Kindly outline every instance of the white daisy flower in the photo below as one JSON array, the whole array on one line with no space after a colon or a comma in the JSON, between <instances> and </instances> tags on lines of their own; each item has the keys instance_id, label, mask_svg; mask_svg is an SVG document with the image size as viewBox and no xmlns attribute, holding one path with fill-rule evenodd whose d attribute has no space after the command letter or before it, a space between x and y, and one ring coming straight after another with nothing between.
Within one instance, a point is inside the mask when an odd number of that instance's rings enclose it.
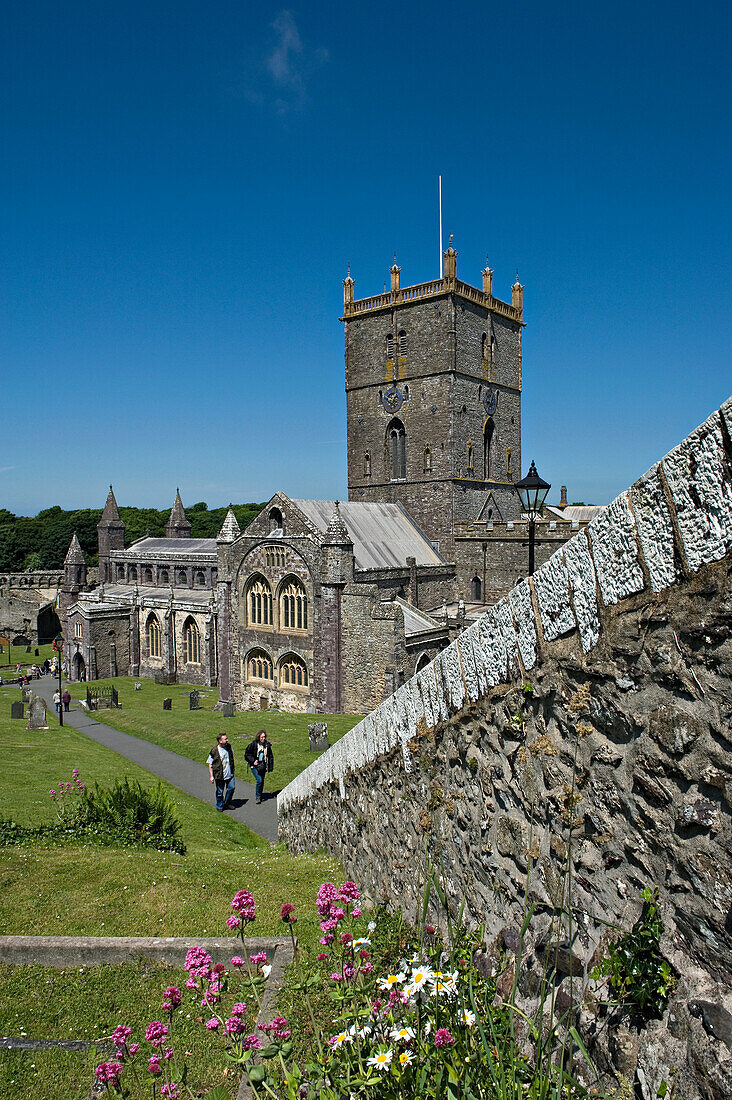
<instances>
[{"instance_id":1,"label":"white daisy flower","mask_svg":"<svg viewBox=\"0 0 732 1100\"><path fill-rule=\"evenodd\" d=\"M410 984L417 990L422 989L427 983L432 981L434 977L434 972L429 966L417 966L412 969L411 980Z\"/></svg>"},{"instance_id":2,"label":"white daisy flower","mask_svg":"<svg viewBox=\"0 0 732 1100\"><path fill-rule=\"evenodd\" d=\"M352 947L355 949L365 946L371 945L371 940L366 937L353 940Z\"/></svg>"},{"instance_id":3,"label":"white daisy flower","mask_svg":"<svg viewBox=\"0 0 732 1100\"><path fill-rule=\"evenodd\" d=\"M462 1010L460 1014L460 1018L462 1023L466 1026L471 1027L475 1025L476 1021L476 1016L472 1011L468 1010Z\"/></svg>"},{"instance_id":4,"label":"white daisy flower","mask_svg":"<svg viewBox=\"0 0 732 1100\"><path fill-rule=\"evenodd\" d=\"M348 1031L344 1031L331 1038L330 1042L333 1048L336 1049L345 1043L353 1042L353 1038Z\"/></svg>"},{"instance_id":5,"label":"white daisy flower","mask_svg":"<svg viewBox=\"0 0 732 1100\"><path fill-rule=\"evenodd\" d=\"M404 1027L399 1029L393 1029L389 1034L390 1039L395 1042L400 1041L405 1042L414 1038L415 1036L414 1030L410 1027Z\"/></svg>"},{"instance_id":6,"label":"white daisy flower","mask_svg":"<svg viewBox=\"0 0 732 1100\"><path fill-rule=\"evenodd\" d=\"M367 1060L367 1064L379 1069L383 1070L387 1069L391 1062L393 1054L392 1050L388 1050L379 1052Z\"/></svg>"},{"instance_id":7,"label":"white daisy flower","mask_svg":"<svg viewBox=\"0 0 732 1100\"><path fill-rule=\"evenodd\" d=\"M374 921L370 921L367 926L368 932L373 933L376 929L376 922Z\"/></svg>"},{"instance_id":8,"label":"white daisy flower","mask_svg":"<svg viewBox=\"0 0 732 1100\"><path fill-rule=\"evenodd\" d=\"M415 1054L409 1051L404 1051L399 1054L399 1061L402 1066L408 1065L415 1060Z\"/></svg>"},{"instance_id":9,"label":"white daisy flower","mask_svg":"<svg viewBox=\"0 0 732 1100\"><path fill-rule=\"evenodd\" d=\"M380 979L377 984L380 988L388 991L394 986L402 984L406 980L406 976L403 972L396 974L389 974L386 978Z\"/></svg>"}]
</instances>

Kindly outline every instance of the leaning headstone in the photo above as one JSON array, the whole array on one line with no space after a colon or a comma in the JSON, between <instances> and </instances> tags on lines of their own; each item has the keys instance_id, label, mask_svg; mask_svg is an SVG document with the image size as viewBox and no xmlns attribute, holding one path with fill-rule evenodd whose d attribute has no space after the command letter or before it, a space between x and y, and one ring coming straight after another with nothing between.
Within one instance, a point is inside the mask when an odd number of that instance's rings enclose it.
<instances>
[{"instance_id":1,"label":"leaning headstone","mask_svg":"<svg viewBox=\"0 0 732 1100\"><path fill-rule=\"evenodd\" d=\"M222 706L222 713L223 717L233 718L234 714L234 706L233 702L225 702Z\"/></svg>"},{"instance_id":2,"label":"leaning headstone","mask_svg":"<svg viewBox=\"0 0 732 1100\"><path fill-rule=\"evenodd\" d=\"M163 710L170 711L172 710L172 698L167 698L163 700Z\"/></svg>"},{"instance_id":3,"label":"leaning headstone","mask_svg":"<svg viewBox=\"0 0 732 1100\"><path fill-rule=\"evenodd\" d=\"M30 701L29 707L28 730L35 730L48 728L46 718L46 708L44 700L37 696L33 696Z\"/></svg>"},{"instance_id":4,"label":"leaning headstone","mask_svg":"<svg viewBox=\"0 0 732 1100\"><path fill-rule=\"evenodd\" d=\"M200 709L200 695L199 691L195 690L190 692L189 699L189 710L193 710Z\"/></svg>"},{"instance_id":5,"label":"leaning headstone","mask_svg":"<svg viewBox=\"0 0 732 1100\"><path fill-rule=\"evenodd\" d=\"M317 722L309 725L308 729L311 752L322 751L329 748L329 741L326 722Z\"/></svg>"},{"instance_id":6,"label":"leaning headstone","mask_svg":"<svg viewBox=\"0 0 732 1100\"><path fill-rule=\"evenodd\" d=\"M23 684L21 691L22 695L22 701L27 704L30 700L31 694L31 690L30 685Z\"/></svg>"},{"instance_id":7,"label":"leaning headstone","mask_svg":"<svg viewBox=\"0 0 732 1100\"><path fill-rule=\"evenodd\" d=\"M140 691L142 687L142 683L140 682L136 682L134 686L135 691Z\"/></svg>"},{"instance_id":8,"label":"leaning headstone","mask_svg":"<svg viewBox=\"0 0 732 1100\"><path fill-rule=\"evenodd\" d=\"M22 719L24 716L24 705L23 701L13 701L11 704L11 719Z\"/></svg>"}]
</instances>

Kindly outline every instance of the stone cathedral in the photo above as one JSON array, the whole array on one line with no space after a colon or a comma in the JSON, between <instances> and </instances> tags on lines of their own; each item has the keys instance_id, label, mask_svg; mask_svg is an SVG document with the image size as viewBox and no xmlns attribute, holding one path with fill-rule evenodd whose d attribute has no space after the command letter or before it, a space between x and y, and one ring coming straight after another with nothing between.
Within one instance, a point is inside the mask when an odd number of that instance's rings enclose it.
<instances>
[{"instance_id":1,"label":"stone cathedral","mask_svg":"<svg viewBox=\"0 0 732 1100\"><path fill-rule=\"evenodd\" d=\"M344 281L345 381L347 400L348 501L296 500L278 491L243 533L231 509L217 539L193 539L180 495L176 494L164 538L142 538L128 547L112 487L99 525L99 584L90 587L80 546L75 535L65 561L61 608L70 678L93 679L117 675L150 676L161 682L219 685L221 706L360 713L370 711L444 647L469 619L510 589L527 570L527 529L514 483L521 478L521 340L523 324L523 287L516 280L509 303L493 296L493 272L486 264L480 289L457 279L457 252L450 246L444 254L443 278L402 288L400 267L392 265L390 291L358 300L350 273ZM537 564L544 560L589 517L565 506L548 510L537 537Z\"/></svg>"}]
</instances>

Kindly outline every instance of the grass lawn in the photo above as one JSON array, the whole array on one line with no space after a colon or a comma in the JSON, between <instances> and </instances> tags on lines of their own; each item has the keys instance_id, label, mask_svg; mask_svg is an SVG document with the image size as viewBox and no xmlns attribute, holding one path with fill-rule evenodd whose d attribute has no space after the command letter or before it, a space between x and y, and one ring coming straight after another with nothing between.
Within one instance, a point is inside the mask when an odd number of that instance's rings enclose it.
<instances>
[{"instance_id":1,"label":"grass lawn","mask_svg":"<svg viewBox=\"0 0 732 1100\"><path fill-rule=\"evenodd\" d=\"M145 1025L153 1020L167 1020L161 1010L162 992L171 984L183 990L187 973L143 960L130 964L61 970L42 967L0 967L0 1034L13 1038L95 1040L105 1040L120 1023L132 1028L131 1041L143 1039ZM0 1095L5 1100L56 1100L61 1097L86 1100L98 1062L114 1059L111 1051L94 1047L85 1052L54 1050L0 1052ZM197 1019L200 1015L187 999L173 1017L174 1044L180 1061L188 1066L188 1084L195 1096L216 1085L228 1086L233 1097L239 1073L225 1072L224 1039L207 1031ZM150 1050L144 1043L145 1056L140 1068L144 1086L138 1090L129 1072L124 1080L135 1100L150 1099L152 1078L144 1071Z\"/></svg>"},{"instance_id":2,"label":"grass lawn","mask_svg":"<svg viewBox=\"0 0 732 1100\"><path fill-rule=\"evenodd\" d=\"M32 645L30 654L26 652L26 646L2 647L3 651L0 655L0 675L6 680L12 676L16 675L16 666L19 662L24 669L33 664L42 664L46 658L52 661L55 653L50 643L42 646ZM39 656L34 656L37 648Z\"/></svg>"},{"instance_id":3,"label":"grass lawn","mask_svg":"<svg viewBox=\"0 0 732 1100\"><path fill-rule=\"evenodd\" d=\"M327 721L331 745L361 720L359 715L335 715L293 714L276 711L236 711L234 718L225 718L214 708L219 698L219 687L200 688L200 710L188 710L190 685L159 685L150 680L141 680L141 691L134 691L134 678L120 677L98 683L114 685L118 689L121 709L95 711L96 719L124 732L135 735L201 763L205 762L219 731L225 731L234 748L238 779L252 781L252 776L244 761L244 750L259 729L265 729L273 746L275 769L265 784L269 791L281 790L319 755L309 750L308 725L315 721ZM86 684L69 684L69 689L73 699L86 698ZM168 697L172 699L172 711L163 711L162 703Z\"/></svg>"}]
</instances>

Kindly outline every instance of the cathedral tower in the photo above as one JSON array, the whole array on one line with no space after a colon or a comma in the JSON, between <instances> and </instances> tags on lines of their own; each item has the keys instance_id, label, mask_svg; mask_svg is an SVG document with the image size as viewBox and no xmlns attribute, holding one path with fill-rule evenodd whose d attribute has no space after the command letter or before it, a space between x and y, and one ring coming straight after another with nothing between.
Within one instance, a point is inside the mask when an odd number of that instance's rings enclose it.
<instances>
[{"instance_id":1,"label":"cathedral tower","mask_svg":"<svg viewBox=\"0 0 732 1100\"><path fill-rule=\"evenodd\" d=\"M112 486L110 485L109 494L100 521L97 526L99 555L99 577L101 584L111 582L115 579L112 574L110 556L111 550L124 550L125 525L120 517Z\"/></svg>"},{"instance_id":2,"label":"cathedral tower","mask_svg":"<svg viewBox=\"0 0 732 1100\"><path fill-rule=\"evenodd\" d=\"M457 279L457 254L451 244L444 254L444 278L403 288L396 259L390 271L390 290L369 298L356 299L350 272L344 283L345 375L347 401L348 472L349 501L401 502L447 559L452 558L454 524L480 519L511 520L519 517L519 500L513 485L521 476L521 338L523 323L523 287L516 279L510 304L493 297L493 273L486 263L481 290Z\"/></svg>"}]
</instances>

